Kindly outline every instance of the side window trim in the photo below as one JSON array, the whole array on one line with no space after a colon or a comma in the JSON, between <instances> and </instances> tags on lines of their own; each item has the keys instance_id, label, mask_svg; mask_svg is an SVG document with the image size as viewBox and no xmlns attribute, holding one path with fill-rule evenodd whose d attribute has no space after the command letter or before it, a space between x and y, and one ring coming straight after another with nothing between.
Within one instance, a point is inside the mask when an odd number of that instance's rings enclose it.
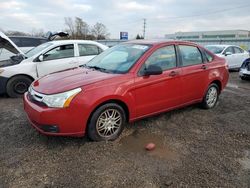
<instances>
[{"instance_id":1,"label":"side window trim","mask_svg":"<svg viewBox=\"0 0 250 188\"><path fill-rule=\"evenodd\" d=\"M180 62L180 67L187 67L191 66L200 65L200 64L196 64L183 66L182 58L181 54L181 50L180 50L179 46L189 46L197 48L200 54L202 59L202 63L201 64L205 64L206 62L205 60L204 62L203 54L201 50L198 46L187 44L177 44L176 47L177 49Z\"/></svg>"}]
</instances>

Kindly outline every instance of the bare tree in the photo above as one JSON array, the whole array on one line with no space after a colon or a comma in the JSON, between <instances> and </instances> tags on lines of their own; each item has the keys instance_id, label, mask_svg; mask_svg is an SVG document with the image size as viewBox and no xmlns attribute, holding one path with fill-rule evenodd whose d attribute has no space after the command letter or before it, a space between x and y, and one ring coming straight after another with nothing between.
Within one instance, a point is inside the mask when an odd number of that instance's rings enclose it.
<instances>
[{"instance_id":1,"label":"bare tree","mask_svg":"<svg viewBox=\"0 0 250 188\"><path fill-rule=\"evenodd\" d=\"M19 31L7 31L4 33L8 36L30 36L30 34L28 33L23 32Z\"/></svg>"},{"instance_id":2,"label":"bare tree","mask_svg":"<svg viewBox=\"0 0 250 188\"><path fill-rule=\"evenodd\" d=\"M101 23L98 22L93 26L91 31L92 35L94 35L97 40L101 39L105 39L108 38L109 34L105 25Z\"/></svg>"},{"instance_id":3,"label":"bare tree","mask_svg":"<svg viewBox=\"0 0 250 188\"><path fill-rule=\"evenodd\" d=\"M43 29L37 29L33 28L31 32L31 36L40 37L44 37L46 34Z\"/></svg>"},{"instance_id":4,"label":"bare tree","mask_svg":"<svg viewBox=\"0 0 250 188\"><path fill-rule=\"evenodd\" d=\"M89 28L88 24L81 19L82 18L76 17L75 20L75 32L76 38L82 38L86 39L87 36L89 32Z\"/></svg>"},{"instance_id":5,"label":"bare tree","mask_svg":"<svg viewBox=\"0 0 250 188\"><path fill-rule=\"evenodd\" d=\"M67 26L66 30L73 39L75 38L75 28L73 19L70 17L65 17L64 19L66 27Z\"/></svg>"}]
</instances>

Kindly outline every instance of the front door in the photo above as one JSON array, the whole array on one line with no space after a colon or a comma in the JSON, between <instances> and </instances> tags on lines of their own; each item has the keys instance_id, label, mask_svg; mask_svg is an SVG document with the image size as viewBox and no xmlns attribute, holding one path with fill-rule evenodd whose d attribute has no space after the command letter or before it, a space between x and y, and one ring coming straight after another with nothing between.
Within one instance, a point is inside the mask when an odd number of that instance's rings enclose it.
<instances>
[{"instance_id":1,"label":"front door","mask_svg":"<svg viewBox=\"0 0 250 188\"><path fill-rule=\"evenodd\" d=\"M78 66L77 58L75 56L74 48L74 44L69 44L65 45L61 45L54 48L43 54L43 59L41 62L37 62L37 67L38 77L40 77L51 73L68 69L73 68Z\"/></svg>"},{"instance_id":2,"label":"front door","mask_svg":"<svg viewBox=\"0 0 250 188\"><path fill-rule=\"evenodd\" d=\"M140 117L169 109L179 105L180 103L181 95L180 90L181 92L180 77L179 78L180 71L177 66L177 62L175 46L173 44L168 46L162 47L153 52L149 58L145 62L140 69L138 75L135 79L135 88L134 92L136 99L136 112L138 117ZM163 73L159 75L143 76L142 77L143 73L150 65L155 65L161 67Z\"/></svg>"}]
</instances>

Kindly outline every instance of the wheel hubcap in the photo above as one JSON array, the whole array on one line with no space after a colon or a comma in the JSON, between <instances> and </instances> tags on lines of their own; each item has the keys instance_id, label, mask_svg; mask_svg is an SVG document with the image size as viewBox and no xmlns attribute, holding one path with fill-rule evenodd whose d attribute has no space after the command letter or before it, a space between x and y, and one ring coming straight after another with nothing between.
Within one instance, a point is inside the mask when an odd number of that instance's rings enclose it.
<instances>
[{"instance_id":1,"label":"wheel hubcap","mask_svg":"<svg viewBox=\"0 0 250 188\"><path fill-rule=\"evenodd\" d=\"M97 121L96 126L97 131L100 136L105 137L109 137L115 134L119 129L121 127L122 121L121 113L118 110L114 109L108 109L103 112L102 112Z\"/></svg>"},{"instance_id":2,"label":"wheel hubcap","mask_svg":"<svg viewBox=\"0 0 250 188\"><path fill-rule=\"evenodd\" d=\"M213 107L215 104L217 100L218 95L217 90L215 87L211 87L211 89L210 87L207 93L206 100L207 104L209 107Z\"/></svg>"},{"instance_id":3,"label":"wheel hubcap","mask_svg":"<svg viewBox=\"0 0 250 188\"><path fill-rule=\"evenodd\" d=\"M19 82L15 84L14 89L16 93L21 94L25 93L27 90L27 85L23 82Z\"/></svg>"}]
</instances>

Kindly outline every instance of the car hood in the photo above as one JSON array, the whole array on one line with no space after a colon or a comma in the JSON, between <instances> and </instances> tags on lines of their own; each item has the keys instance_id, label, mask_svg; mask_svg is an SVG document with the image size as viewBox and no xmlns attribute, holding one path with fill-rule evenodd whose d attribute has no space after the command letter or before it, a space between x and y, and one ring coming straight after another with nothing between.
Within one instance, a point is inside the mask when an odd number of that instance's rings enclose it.
<instances>
[{"instance_id":1,"label":"car hood","mask_svg":"<svg viewBox=\"0 0 250 188\"><path fill-rule=\"evenodd\" d=\"M12 40L8 38L4 33L0 31L0 48L3 48L15 54L24 54L15 44L15 43L11 41Z\"/></svg>"},{"instance_id":2,"label":"car hood","mask_svg":"<svg viewBox=\"0 0 250 188\"><path fill-rule=\"evenodd\" d=\"M72 69L65 71L54 73L41 78L40 79L33 82L32 86L34 90L40 93L47 94L54 94L72 90L72 89L84 86L100 81L111 78L119 76L119 74L114 74L101 72L96 70L83 68L79 67L81 68Z\"/></svg>"}]
</instances>

